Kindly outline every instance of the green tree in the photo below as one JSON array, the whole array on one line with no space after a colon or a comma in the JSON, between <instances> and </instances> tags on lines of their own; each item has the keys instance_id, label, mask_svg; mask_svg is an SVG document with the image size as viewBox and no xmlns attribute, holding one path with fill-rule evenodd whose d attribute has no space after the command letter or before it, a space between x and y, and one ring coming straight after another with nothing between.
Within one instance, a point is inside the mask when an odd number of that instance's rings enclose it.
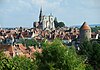
<instances>
[{"instance_id":1,"label":"green tree","mask_svg":"<svg viewBox=\"0 0 100 70\"><path fill-rule=\"evenodd\" d=\"M55 16L54 23L56 28L60 27L64 27L65 26L64 22L58 22L56 17Z\"/></svg>"},{"instance_id":2,"label":"green tree","mask_svg":"<svg viewBox=\"0 0 100 70\"><path fill-rule=\"evenodd\" d=\"M12 69L12 65L9 65L13 62L10 61L12 60L7 57L6 56L3 52L4 51L0 51L0 70L11 70Z\"/></svg>"},{"instance_id":3,"label":"green tree","mask_svg":"<svg viewBox=\"0 0 100 70\"><path fill-rule=\"evenodd\" d=\"M43 48L42 53L37 53L39 52L35 53L35 55L38 68L38 70L85 70L85 66L84 62L82 58L76 54L76 51L74 47L68 47L64 46L60 40L57 39L55 40L51 43L45 42Z\"/></svg>"},{"instance_id":4,"label":"green tree","mask_svg":"<svg viewBox=\"0 0 100 70\"><path fill-rule=\"evenodd\" d=\"M25 57L21 57L15 56L16 57L12 58L12 63L13 61L12 68L14 70L36 70L37 67L36 66L35 61Z\"/></svg>"},{"instance_id":5,"label":"green tree","mask_svg":"<svg viewBox=\"0 0 100 70\"><path fill-rule=\"evenodd\" d=\"M39 45L37 41L34 39L20 39L18 43L22 43L24 45L28 48L30 46L34 46Z\"/></svg>"},{"instance_id":6,"label":"green tree","mask_svg":"<svg viewBox=\"0 0 100 70\"><path fill-rule=\"evenodd\" d=\"M58 26L58 22L56 17L55 16L54 22L56 29Z\"/></svg>"},{"instance_id":7,"label":"green tree","mask_svg":"<svg viewBox=\"0 0 100 70\"><path fill-rule=\"evenodd\" d=\"M85 59L86 59L86 63L89 63L94 69L95 70L99 70L100 68L100 55L99 57L100 53L100 44L95 41L90 41L84 40L86 41L82 41L84 42L80 44L80 50L79 54L84 55Z\"/></svg>"},{"instance_id":8,"label":"green tree","mask_svg":"<svg viewBox=\"0 0 100 70\"><path fill-rule=\"evenodd\" d=\"M100 44L96 42L94 42L92 43L93 49L93 53L91 57L91 61L89 63L93 66L95 70L100 70Z\"/></svg>"},{"instance_id":9,"label":"green tree","mask_svg":"<svg viewBox=\"0 0 100 70\"><path fill-rule=\"evenodd\" d=\"M100 30L100 26L96 26L91 28L92 32L98 32L96 31Z\"/></svg>"},{"instance_id":10,"label":"green tree","mask_svg":"<svg viewBox=\"0 0 100 70\"><path fill-rule=\"evenodd\" d=\"M5 56L3 52L0 52L0 70L37 70L37 66L35 62L35 60L24 57L20 57L16 56L13 58L9 58L6 56Z\"/></svg>"},{"instance_id":11,"label":"green tree","mask_svg":"<svg viewBox=\"0 0 100 70\"><path fill-rule=\"evenodd\" d=\"M59 22L58 25L58 27L64 27L65 26L64 22Z\"/></svg>"}]
</instances>

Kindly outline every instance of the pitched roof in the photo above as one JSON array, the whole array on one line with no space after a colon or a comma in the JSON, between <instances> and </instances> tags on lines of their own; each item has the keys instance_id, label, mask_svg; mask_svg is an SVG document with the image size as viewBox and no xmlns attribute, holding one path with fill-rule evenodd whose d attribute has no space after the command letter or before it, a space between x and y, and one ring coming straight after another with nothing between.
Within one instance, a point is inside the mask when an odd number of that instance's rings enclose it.
<instances>
[{"instance_id":1,"label":"pitched roof","mask_svg":"<svg viewBox=\"0 0 100 70\"><path fill-rule=\"evenodd\" d=\"M84 22L80 29L85 30L90 30L91 29L89 25L85 22Z\"/></svg>"},{"instance_id":2,"label":"pitched roof","mask_svg":"<svg viewBox=\"0 0 100 70\"><path fill-rule=\"evenodd\" d=\"M5 51L13 52L13 46L9 45L4 45L0 44L0 50L7 50Z\"/></svg>"}]
</instances>

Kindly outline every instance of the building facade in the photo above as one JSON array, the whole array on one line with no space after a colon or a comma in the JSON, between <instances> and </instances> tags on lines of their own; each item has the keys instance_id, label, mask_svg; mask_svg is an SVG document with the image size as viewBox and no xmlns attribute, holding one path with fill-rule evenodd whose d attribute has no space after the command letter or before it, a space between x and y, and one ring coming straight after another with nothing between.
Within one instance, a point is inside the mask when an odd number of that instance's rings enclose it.
<instances>
[{"instance_id":1,"label":"building facade","mask_svg":"<svg viewBox=\"0 0 100 70\"><path fill-rule=\"evenodd\" d=\"M42 7L40 10L39 19L39 23L38 21L39 25L38 27L44 30L52 30L50 29L55 30L54 19L53 15L51 14L48 16L43 15L42 11Z\"/></svg>"}]
</instances>

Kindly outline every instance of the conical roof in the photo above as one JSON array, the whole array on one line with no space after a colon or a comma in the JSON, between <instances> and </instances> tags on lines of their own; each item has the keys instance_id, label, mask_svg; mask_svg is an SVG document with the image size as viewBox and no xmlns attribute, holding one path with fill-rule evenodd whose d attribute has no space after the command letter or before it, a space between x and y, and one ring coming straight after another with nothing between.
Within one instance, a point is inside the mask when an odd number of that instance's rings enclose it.
<instances>
[{"instance_id":1,"label":"conical roof","mask_svg":"<svg viewBox=\"0 0 100 70\"><path fill-rule=\"evenodd\" d=\"M91 29L89 25L85 22L84 22L80 29L85 30L90 30Z\"/></svg>"}]
</instances>

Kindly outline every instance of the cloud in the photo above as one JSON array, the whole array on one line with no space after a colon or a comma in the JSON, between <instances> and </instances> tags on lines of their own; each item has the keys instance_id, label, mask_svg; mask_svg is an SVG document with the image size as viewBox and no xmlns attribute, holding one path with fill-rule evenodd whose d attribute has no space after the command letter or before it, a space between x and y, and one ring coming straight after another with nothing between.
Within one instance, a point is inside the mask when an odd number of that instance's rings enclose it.
<instances>
[{"instance_id":1,"label":"cloud","mask_svg":"<svg viewBox=\"0 0 100 70\"><path fill-rule=\"evenodd\" d=\"M32 8L31 3L27 2L29 1L22 0L18 0L19 6L23 8L24 6L24 8L28 8L31 9Z\"/></svg>"},{"instance_id":2,"label":"cloud","mask_svg":"<svg viewBox=\"0 0 100 70\"><path fill-rule=\"evenodd\" d=\"M39 7L43 6L45 8L55 9L55 8L59 7L61 3L63 0L50 0L52 1L48 0L32 0L32 4L38 6Z\"/></svg>"},{"instance_id":3,"label":"cloud","mask_svg":"<svg viewBox=\"0 0 100 70\"><path fill-rule=\"evenodd\" d=\"M9 22L9 26L12 22L12 24L16 22L16 23L20 23L15 25L17 25L22 24L24 27L24 24L28 24L27 25L33 21L37 21L39 13L39 10L42 5L43 8L43 14L48 15L46 14L53 13L54 17L57 17L59 22L59 20L62 21L67 22L70 24L68 25L76 23L79 24L85 20L86 18L86 21L91 22L89 21L94 22L100 22L99 18L100 18L99 14L100 10L100 0L0 0L0 18L4 20L2 20L3 22L2 24L4 24L8 25L8 22ZM7 22L5 22L3 21L7 20L9 21Z\"/></svg>"},{"instance_id":4,"label":"cloud","mask_svg":"<svg viewBox=\"0 0 100 70\"><path fill-rule=\"evenodd\" d=\"M94 9L100 8L100 0L81 0L81 4L85 7L87 8Z\"/></svg>"},{"instance_id":5,"label":"cloud","mask_svg":"<svg viewBox=\"0 0 100 70\"><path fill-rule=\"evenodd\" d=\"M25 11L33 9L32 8L31 3L27 2L27 0L26 1L24 0L3 0L2 5L1 3L0 7L1 5L0 10L1 13L0 14L7 14L17 12L21 11L20 12L23 10L27 10Z\"/></svg>"}]
</instances>

